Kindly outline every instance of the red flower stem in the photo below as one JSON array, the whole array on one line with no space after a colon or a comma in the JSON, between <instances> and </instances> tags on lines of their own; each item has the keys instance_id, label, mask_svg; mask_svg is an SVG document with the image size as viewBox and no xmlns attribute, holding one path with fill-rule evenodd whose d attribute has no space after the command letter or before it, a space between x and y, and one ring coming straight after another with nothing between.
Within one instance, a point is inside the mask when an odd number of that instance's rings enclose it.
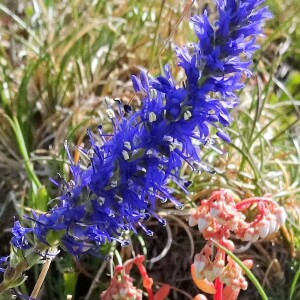
<instances>
[{"instance_id":1,"label":"red flower stem","mask_svg":"<svg viewBox=\"0 0 300 300\"><path fill-rule=\"evenodd\" d=\"M223 300L223 283L218 276L215 281L216 294L214 296L214 300ZM222 258L225 262L226 256L226 255L224 251L220 249L217 250L221 253L222 257Z\"/></svg>"},{"instance_id":2,"label":"red flower stem","mask_svg":"<svg viewBox=\"0 0 300 300\"><path fill-rule=\"evenodd\" d=\"M148 294L148 299L150 300L154 300L154 295L152 290L153 280L148 275L145 267L141 262L137 261L135 262L143 279L143 285L146 289Z\"/></svg>"},{"instance_id":3,"label":"red flower stem","mask_svg":"<svg viewBox=\"0 0 300 300\"><path fill-rule=\"evenodd\" d=\"M138 268L140 273L143 279L143 285L144 287L147 291L149 298L147 299L151 300L154 300L154 296L152 288L153 282L152 278L149 277L146 269L143 263L145 259L146 258L142 255L138 255L138 256L132 259L126 261L123 265L124 266L118 266L116 267L114 277L116 278L119 273L122 272L129 275L129 273L134 263Z\"/></svg>"},{"instance_id":4,"label":"red flower stem","mask_svg":"<svg viewBox=\"0 0 300 300\"><path fill-rule=\"evenodd\" d=\"M148 294L148 299L150 300L154 300L154 295L152 289L150 288L151 289L146 289Z\"/></svg>"},{"instance_id":5,"label":"red flower stem","mask_svg":"<svg viewBox=\"0 0 300 300\"><path fill-rule=\"evenodd\" d=\"M219 277L217 277L215 281L215 284L216 292L214 296L214 300L223 300L223 284Z\"/></svg>"},{"instance_id":6,"label":"red flower stem","mask_svg":"<svg viewBox=\"0 0 300 300\"><path fill-rule=\"evenodd\" d=\"M254 198L249 198L242 201L236 204L236 209L239 210L243 210L245 205L246 206L253 204L257 202L261 202L262 201L271 203L269 204L274 204L274 201L272 199L265 197L252 197Z\"/></svg>"}]
</instances>

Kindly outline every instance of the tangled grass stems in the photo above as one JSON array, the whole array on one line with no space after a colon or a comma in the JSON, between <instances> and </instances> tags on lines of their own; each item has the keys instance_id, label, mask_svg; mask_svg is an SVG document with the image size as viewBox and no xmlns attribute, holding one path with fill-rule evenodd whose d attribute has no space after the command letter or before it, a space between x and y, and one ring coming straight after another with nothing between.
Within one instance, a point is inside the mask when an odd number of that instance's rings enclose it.
<instances>
[{"instance_id":1,"label":"tangled grass stems","mask_svg":"<svg viewBox=\"0 0 300 300\"><path fill-rule=\"evenodd\" d=\"M166 228L167 236L167 240L166 244L161 253L154 257L153 257L147 261L149 264L153 264L159 261L165 257L170 250L170 249L172 245L173 240L172 236L172 232L170 226L167 221L165 228Z\"/></svg>"},{"instance_id":2,"label":"tangled grass stems","mask_svg":"<svg viewBox=\"0 0 300 300\"><path fill-rule=\"evenodd\" d=\"M180 219L180 218L175 215L166 214L162 212L161 211L160 215L167 218L167 219L171 219L171 220L175 221L175 225L177 222L185 231L188 237L188 239L190 243L190 259L191 261L193 257L195 252L194 240L189 228L185 222Z\"/></svg>"},{"instance_id":3,"label":"tangled grass stems","mask_svg":"<svg viewBox=\"0 0 300 300\"><path fill-rule=\"evenodd\" d=\"M230 162L225 162L217 158L211 153L208 156L213 164L218 163L221 170L225 170L224 174L218 174L209 178L204 174L197 175L194 181L194 189L197 194L200 189L207 193L216 186L228 187L232 188L240 195L258 195L259 191L264 188L259 182L259 178L257 175L253 176L253 172L251 164L245 159L245 167L242 171L243 175L239 173L235 166L238 166L245 155L244 148L250 148L255 165L260 166L259 171L267 184L267 190L272 192L276 191L278 201L285 204L291 215L291 220L295 225L288 225L287 230L290 237L288 248L295 252L299 247L297 235L297 231L299 218L297 217L298 207L297 201L298 201L297 175L299 178L299 163L297 147L297 140L294 136L298 123L290 118L294 108L289 99L280 99L280 88L267 79L267 81L261 80L260 84L266 84L266 89L261 89L263 95L267 95L262 99L257 97L255 92L243 95L244 100L255 100L247 107L252 107L258 110L261 118L247 118L242 109L237 113L240 117L241 129L240 133L234 139L240 155L234 154L234 150L230 145L229 149ZM297 1L287 1L284 3L281 1L269 1L272 7L277 6L282 9L284 6L284 13L281 12L276 15L273 28L268 29L267 34L270 38L265 42L261 53L264 57L256 57L260 62L257 69L259 77L274 76L288 87L288 83L292 81L292 78L285 79L278 74L278 70L286 63L288 57L297 58L297 43L292 43L290 48L283 47L285 38L293 39L297 30L295 26L295 17L297 13ZM20 159L19 154L15 151L13 146L2 141L3 147L1 153L1 158L5 163L6 167L5 177L8 172L11 183L21 173L24 179L24 170L12 171L17 169L9 161L10 155L15 156ZM243 124L247 124L254 119L256 120L257 124L251 123L255 136L249 139L252 143L241 145L239 142L239 135L246 136L248 133L246 126L244 129ZM74 111L78 116L79 110L71 104L76 101L81 97L78 93L74 99L72 94L69 98L64 91L64 94L69 100L65 102L70 104L68 110L70 114ZM81 118L88 114L87 118L96 113L87 113L98 106L99 101L94 101L91 106L82 105L82 109ZM56 149L61 147L62 141L66 138L61 129L54 144ZM60 127L66 127L69 122L73 128L76 124L77 120L71 118ZM76 140L79 133L83 127L78 127L70 141ZM288 66L289 72L297 67L291 60ZM88 91L86 87L86 95L97 86L95 80ZM41 164L34 159L38 157L34 157L31 161L35 160L35 167L40 171ZM98 3L94 9L98 12L103 8L103 4ZM26 46L34 52L36 46L27 42ZM132 47L138 53L141 45L145 45L143 40L136 48ZM41 19L48 14L44 13L48 8L42 7L43 14L41 15ZM18 33L19 37L18 41L26 42L25 38ZM56 114L52 120L59 122L60 118ZM116 95L119 88L110 88ZM274 136L269 139L268 134L271 132L275 132ZM38 70L36 70L30 74L34 78ZM145 65L142 60L137 60L139 65ZM25 206L31 206L29 201L25 201ZM297 99L296 93L293 92L292 97ZM59 115L66 116L60 109ZM265 118L271 120L269 123L265 123ZM138 7L142 7L143 3L137 3ZM39 179L44 182L43 174ZM80 78L79 72L74 78ZM285 128L288 130L276 130L279 128ZM21 190L27 185L21 184ZM50 63L44 68L51 68ZM51 121L45 128L50 128ZM13 154L5 156L8 151ZM69 89L64 83L66 92ZM139 52L135 58L141 57ZM43 98L43 103L46 103L47 99ZM282 188L278 194L278 186ZM289 191L285 191L285 187L289 187ZM295 299L297 299L297 294L293 293ZM113 74L118 78L118 72ZM284 289L288 289L288 284L286 284ZM268 56L272 57L271 64ZM10 102L4 101L5 106ZM11 133L8 137L13 140ZM78 19L83 16L77 14ZM285 52L278 51L285 48ZM284 107L290 108L288 112ZM61 78L66 69L60 75ZM44 173L39 171L38 175ZM126 12L130 11L130 6ZM152 30L149 26L147 30ZM119 35L124 36L124 32ZM89 72L81 72L83 73L89 74ZM298 106L298 102L293 103ZM27 153L31 153L30 148ZM289 257L292 262L293 257ZM79 52L83 53L81 48ZM282 108L285 113L282 114ZM25 196L27 192L24 189ZM275 49L274 53L271 48ZM259 87L256 83L254 86ZM182 210L180 213L185 214ZM51 90L51 86L47 87ZM95 119L95 123L99 122ZM274 238L278 239L278 235ZM255 254L255 250L251 253ZM43 142L46 148L46 143ZM51 24L53 31L53 24ZM168 26L161 26L165 28ZM259 148L257 144L261 145ZM275 284L272 286L279 286ZM13 89L11 91L13 95Z\"/></svg>"}]
</instances>

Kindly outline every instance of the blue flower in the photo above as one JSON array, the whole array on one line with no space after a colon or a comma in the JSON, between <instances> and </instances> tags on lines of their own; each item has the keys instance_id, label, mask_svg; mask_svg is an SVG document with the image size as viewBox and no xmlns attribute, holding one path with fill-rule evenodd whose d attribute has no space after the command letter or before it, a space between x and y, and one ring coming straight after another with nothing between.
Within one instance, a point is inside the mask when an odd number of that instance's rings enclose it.
<instances>
[{"instance_id":1,"label":"blue flower","mask_svg":"<svg viewBox=\"0 0 300 300\"><path fill-rule=\"evenodd\" d=\"M0 257L0 265L4 263L7 263L9 259L9 256L5 256L7 257ZM1 267L0 268L0 272L4 273L5 271L5 269Z\"/></svg>"},{"instance_id":2,"label":"blue flower","mask_svg":"<svg viewBox=\"0 0 300 300\"><path fill-rule=\"evenodd\" d=\"M252 60L249 60L258 47L255 43L255 36L262 34L262 26L264 19L272 17L267 7L258 8L265 1L249 0L240 1L230 0L216 0L219 14L219 19L212 25L209 20L208 11L205 11L203 17L197 16L193 17L192 19L199 42L193 44L190 51L187 47L177 48L177 55L179 59L179 65L184 68L187 78L186 84L188 92L187 99L188 97L187 105L192 107L191 111L194 118L200 118L199 120L202 125L199 129L203 137L208 136L207 124L211 124L218 129L217 135L227 143L231 140L224 131L220 129L220 126L227 126L231 123L230 109L238 104L238 99L236 95L236 91L242 88L241 79L244 73L247 77L251 76L251 72L249 68ZM209 110L205 110L206 106L210 106ZM212 113L208 117L208 111ZM212 93L215 94L212 100Z\"/></svg>"},{"instance_id":3,"label":"blue flower","mask_svg":"<svg viewBox=\"0 0 300 300\"><path fill-rule=\"evenodd\" d=\"M28 233L33 231L33 229L31 228L25 228L21 225L19 221L15 221L14 225L12 229L13 238L11 239L11 243L16 247L22 249L26 249L30 248L30 245L26 237L26 236Z\"/></svg>"},{"instance_id":4,"label":"blue flower","mask_svg":"<svg viewBox=\"0 0 300 300\"><path fill-rule=\"evenodd\" d=\"M175 189L180 189L188 193L187 187L192 183L179 176L184 163L189 164L192 169L202 169L212 172L201 160L201 145L210 143L212 127L218 137L229 144L230 138L224 129L231 124L230 110L238 104L239 100L236 93L243 87L241 80L243 75L250 76L251 57L258 47L254 38L262 32L263 20L271 16L267 9L258 6L265 1L249 0L240 1L230 0L216 0L220 18L212 25L207 10L202 17L196 16L192 18L197 36L200 40L189 47L177 47L176 51L179 61L179 66L184 69L186 76L183 86L176 86L170 67L166 66L164 75L153 78L143 72L138 76L132 76L133 88L143 96L140 110L133 112L130 106L119 103L119 113L117 117L113 106L108 103L107 116L111 119L114 129L112 134L105 134L100 125L97 132L87 131L91 147L87 149L78 148L89 160L90 164L85 168L73 162L71 152L66 145L66 150L71 162L72 181L67 182L61 178L51 181L62 189L62 194L55 206L47 213L43 215L34 214L31 220L36 223L34 229L25 229L16 223L13 231L14 235L12 242L16 247L25 248L29 246L25 236L31 232L42 242L49 244L48 234L52 231L61 233L60 245L74 256L84 252L97 253L103 244L117 240L125 246L124 232L131 230L136 231L137 225L149 235L154 234L141 223L151 216L155 218L161 223L166 223L156 214L157 202L171 201L176 207L181 208L182 204L175 198ZM174 182L171 188L169 182Z\"/></svg>"}]
</instances>

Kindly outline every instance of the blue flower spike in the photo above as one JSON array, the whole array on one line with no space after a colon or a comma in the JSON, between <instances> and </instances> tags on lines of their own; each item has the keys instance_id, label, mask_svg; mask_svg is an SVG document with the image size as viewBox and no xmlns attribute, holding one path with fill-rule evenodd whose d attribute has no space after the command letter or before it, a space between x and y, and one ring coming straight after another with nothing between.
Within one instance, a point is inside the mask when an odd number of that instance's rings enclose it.
<instances>
[{"instance_id":1,"label":"blue flower spike","mask_svg":"<svg viewBox=\"0 0 300 300\"><path fill-rule=\"evenodd\" d=\"M242 80L243 76L251 76L250 66L253 53L259 48L256 42L256 37L262 34L262 27L264 20L271 17L267 7L261 6L265 1L251 0L215 0L219 17L213 24L208 11L201 16L194 16L192 20L198 41L190 47L177 47L178 65L183 68L186 78L183 87L176 86L169 66L165 66L165 74L154 79L143 72L138 76L132 75L133 89L143 95L141 110L134 112L129 105L122 106L118 100L120 111L118 116L109 105L106 112L114 127L113 134L104 134L100 125L97 133L87 130L91 148L79 150L89 158L90 165L86 168L74 163L67 145L66 150L70 160L73 179L68 182L61 180L51 180L63 190L58 204L45 214L35 214L31 219L35 224L34 228L25 229L16 221L13 231L12 243L15 247L25 249L30 247L25 235L33 234L44 243L49 243L49 231L61 231L60 246L76 256L84 252L98 253L101 246L107 242L118 241L124 246L128 243L124 238L124 232L131 230L136 232L137 225L149 235L154 234L143 225L143 221L152 216L162 224L166 223L156 213L157 202L171 201L178 209L183 206L174 196L175 188L187 192L191 183L180 177L180 171L184 163L188 163L193 170L203 169L211 172L201 160L200 145L211 146L211 128L215 128L216 135L226 143L230 143L230 138L226 131L232 120L230 110L238 104L237 91L243 87ZM174 182L171 188L169 182Z\"/></svg>"}]
</instances>

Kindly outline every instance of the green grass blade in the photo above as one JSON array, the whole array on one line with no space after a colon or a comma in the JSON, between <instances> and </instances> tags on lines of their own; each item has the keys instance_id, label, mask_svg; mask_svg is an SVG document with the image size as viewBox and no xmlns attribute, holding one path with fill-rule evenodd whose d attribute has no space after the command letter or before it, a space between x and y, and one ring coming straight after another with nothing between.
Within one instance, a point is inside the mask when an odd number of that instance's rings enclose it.
<instances>
[{"instance_id":1,"label":"green grass blade","mask_svg":"<svg viewBox=\"0 0 300 300\"><path fill-rule=\"evenodd\" d=\"M292 300L295 293L296 291L298 281L299 283L300 275L300 267L294 277L290 290L289 300Z\"/></svg>"},{"instance_id":2,"label":"green grass blade","mask_svg":"<svg viewBox=\"0 0 300 300\"><path fill-rule=\"evenodd\" d=\"M23 20L11 11L5 6L2 4L0 4L0 11L2 11L11 17L16 23L27 31L37 43L38 45L42 47L44 45L35 33Z\"/></svg>"}]
</instances>

